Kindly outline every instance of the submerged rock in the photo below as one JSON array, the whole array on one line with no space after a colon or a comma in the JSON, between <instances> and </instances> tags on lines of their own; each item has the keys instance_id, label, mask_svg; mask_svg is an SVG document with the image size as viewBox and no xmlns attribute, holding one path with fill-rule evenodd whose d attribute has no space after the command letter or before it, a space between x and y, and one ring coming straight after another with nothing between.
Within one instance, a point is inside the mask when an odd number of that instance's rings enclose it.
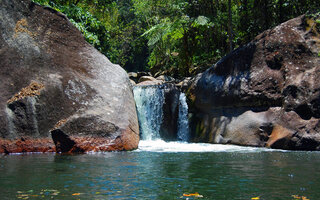
<instances>
[{"instance_id":1,"label":"submerged rock","mask_svg":"<svg viewBox=\"0 0 320 200\"><path fill-rule=\"evenodd\" d=\"M44 8L28 0L1 0L0 5L0 58L1 62L0 83L0 153L23 152L46 152L50 151L69 152L103 151L116 150L129 150L137 148L139 137L138 122L130 82L126 73L120 66L112 64L107 58L87 43L82 35L63 14L49 8Z\"/></svg>"},{"instance_id":2,"label":"submerged rock","mask_svg":"<svg viewBox=\"0 0 320 200\"><path fill-rule=\"evenodd\" d=\"M191 101L193 116L192 124L194 141L217 143L228 143L253 146L265 146L274 148L306 150L320 150L320 144L320 58L318 54L320 50L320 28L314 19L302 16L284 23L259 35L251 42L245 46L235 50L206 71L194 78L189 90L188 96Z\"/></svg>"}]
</instances>

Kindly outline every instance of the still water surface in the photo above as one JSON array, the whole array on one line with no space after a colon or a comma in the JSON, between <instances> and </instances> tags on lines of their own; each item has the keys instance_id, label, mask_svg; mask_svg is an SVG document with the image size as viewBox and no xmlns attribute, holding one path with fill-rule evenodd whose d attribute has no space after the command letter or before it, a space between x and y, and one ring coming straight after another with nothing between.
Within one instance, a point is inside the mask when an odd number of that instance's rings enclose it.
<instances>
[{"instance_id":1,"label":"still water surface","mask_svg":"<svg viewBox=\"0 0 320 200\"><path fill-rule=\"evenodd\" d=\"M255 197L262 199L278 200L294 199L291 195L303 196L312 200L320 199L320 152L310 152L274 151L265 149L231 146L200 144L166 143L159 141L157 142L141 142L139 150L131 152L98 153L78 155L32 154L13 155L1 156L0 161L0 200L12 199L116 199L187 199L240 200ZM203 196L202 198L184 197L182 194L197 193Z\"/></svg>"}]
</instances>

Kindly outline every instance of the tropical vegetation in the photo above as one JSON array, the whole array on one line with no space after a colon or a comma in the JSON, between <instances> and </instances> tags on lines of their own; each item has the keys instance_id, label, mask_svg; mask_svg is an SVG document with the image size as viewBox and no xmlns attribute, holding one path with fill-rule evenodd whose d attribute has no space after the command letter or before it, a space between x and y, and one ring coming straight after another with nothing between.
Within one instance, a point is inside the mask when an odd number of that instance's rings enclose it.
<instances>
[{"instance_id":1,"label":"tropical vegetation","mask_svg":"<svg viewBox=\"0 0 320 200\"><path fill-rule=\"evenodd\" d=\"M234 49L247 43L261 32L287 20L305 13L319 12L320 5L318 0L198 0L32 0L42 5L49 6L65 14L83 34L87 41L93 45L113 62L119 64L128 71L150 71L154 74L161 73L177 77L189 76L206 69L216 62L223 56Z\"/></svg>"}]
</instances>

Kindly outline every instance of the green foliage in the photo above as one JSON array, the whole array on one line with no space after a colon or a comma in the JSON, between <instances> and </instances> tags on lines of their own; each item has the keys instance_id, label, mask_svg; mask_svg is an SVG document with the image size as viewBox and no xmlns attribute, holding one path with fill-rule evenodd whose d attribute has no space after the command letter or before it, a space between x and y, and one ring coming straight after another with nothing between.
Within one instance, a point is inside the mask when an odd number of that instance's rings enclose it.
<instances>
[{"instance_id":1,"label":"green foliage","mask_svg":"<svg viewBox=\"0 0 320 200\"><path fill-rule=\"evenodd\" d=\"M79 7L73 5L69 6L60 7L60 11L67 14L68 18L70 18L70 20L83 34L87 41L93 45L101 51L103 49L100 44L101 44L99 39L108 39L104 37L104 35L106 31L104 27L101 22L97 19L89 12Z\"/></svg>"},{"instance_id":2,"label":"green foliage","mask_svg":"<svg viewBox=\"0 0 320 200\"><path fill-rule=\"evenodd\" d=\"M209 25L209 20L210 22L209 18L208 18L204 16L198 16L194 21L192 25L193 25L193 27L203 26L205 25Z\"/></svg>"},{"instance_id":3,"label":"green foliage","mask_svg":"<svg viewBox=\"0 0 320 200\"><path fill-rule=\"evenodd\" d=\"M109 58L111 62L119 64L129 71L144 70L147 62L148 52L146 39L141 37L142 33L145 32L144 23L138 18L134 16L131 0L114 1L110 0L69 0L65 1L61 0L32 0L41 5L48 6L56 10L65 14L70 20L82 33L86 40Z\"/></svg>"},{"instance_id":4,"label":"green foliage","mask_svg":"<svg viewBox=\"0 0 320 200\"><path fill-rule=\"evenodd\" d=\"M105 28L99 20L88 11L84 8L70 4L65 3L65 4L54 1L44 0L35 0L33 1L42 5L48 6L60 12L64 13L77 28L81 31L88 42L94 46L99 50L103 52L106 50L102 44L108 42L108 37L106 34L107 32Z\"/></svg>"},{"instance_id":5,"label":"green foliage","mask_svg":"<svg viewBox=\"0 0 320 200\"><path fill-rule=\"evenodd\" d=\"M104 0L32 0L42 5L49 6L61 12L65 13L70 20L83 34L87 41L93 45L113 62L121 65L128 71L150 70L154 73L160 71L176 77L190 76L202 71L209 67L230 51L248 42L261 32L280 23L309 11L316 21L319 25L319 5L318 0L308 0L304 1L294 0L273 0L269 1L261 0L214 1L208 0Z\"/></svg>"}]
</instances>

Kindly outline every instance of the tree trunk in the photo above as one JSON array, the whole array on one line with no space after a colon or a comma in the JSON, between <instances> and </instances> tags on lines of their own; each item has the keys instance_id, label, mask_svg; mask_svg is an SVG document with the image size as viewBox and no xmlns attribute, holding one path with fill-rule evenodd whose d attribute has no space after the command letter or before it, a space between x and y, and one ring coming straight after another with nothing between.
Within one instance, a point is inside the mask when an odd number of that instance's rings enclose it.
<instances>
[{"instance_id":1,"label":"tree trunk","mask_svg":"<svg viewBox=\"0 0 320 200\"><path fill-rule=\"evenodd\" d=\"M246 0L244 0L244 10L243 8L245 19L245 20L246 25L249 19L248 16L248 1Z\"/></svg>"},{"instance_id":2,"label":"tree trunk","mask_svg":"<svg viewBox=\"0 0 320 200\"><path fill-rule=\"evenodd\" d=\"M244 9L240 10L240 30L244 33L243 42L246 43L248 42L250 38L249 27L249 22L250 20L248 14L248 0L243 0L243 8Z\"/></svg>"},{"instance_id":3,"label":"tree trunk","mask_svg":"<svg viewBox=\"0 0 320 200\"><path fill-rule=\"evenodd\" d=\"M283 0L279 0L279 23L282 23L283 21Z\"/></svg>"},{"instance_id":4,"label":"tree trunk","mask_svg":"<svg viewBox=\"0 0 320 200\"><path fill-rule=\"evenodd\" d=\"M269 24L268 9L268 0L264 0L263 2L264 2L263 8L264 18L264 30L267 30L269 28Z\"/></svg>"},{"instance_id":5,"label":"tree trunk","mask_svg":"<svg viewBox=\"0 0 320 200\"><path fill-rule=\"evenodd\" d=\"M189 74L189 58L190 60L189 43L188 41L189 37L189 33L188 31L184 31L183 42L183 49L182 53L183 51L182 57L183 63L182 61L183 66L180 66L180 74L182 74L184 76L188 76Z\"/></svg>"},{"instance_id":6,"label":"tree trunk","mask_svg":"<svg viewBox=\"0 0 320 200\"><path fill-rule=\"evenodd\" d=\"M232 26L232 19L231 4L231 0L228 0L228 26L229 42L229 51L231 52L233 49L232 40L233 42Z\"/></svg>"},{"instance_id":7,"label":"tree trunk","mask_svg":"<svg viewBox=\"0 0 320 200\"><path fill-rule=\"evenodd\" d=\"M77 5L80 1L81 0L76 0L74 5Z\"/></svg>"}]
</instances>

